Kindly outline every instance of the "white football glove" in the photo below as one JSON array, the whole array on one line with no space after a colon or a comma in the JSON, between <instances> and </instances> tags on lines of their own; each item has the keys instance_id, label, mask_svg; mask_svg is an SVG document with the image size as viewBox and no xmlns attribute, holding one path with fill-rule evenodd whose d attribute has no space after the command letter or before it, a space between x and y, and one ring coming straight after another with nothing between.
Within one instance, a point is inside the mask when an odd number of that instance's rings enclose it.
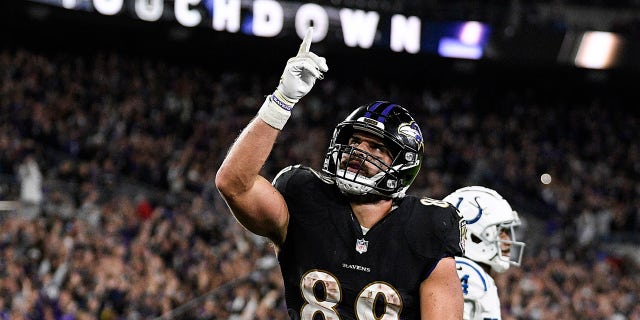
<instances>
[{"instance_id":1,"label":"white football glove","mask_svg":"<svg viewBox=\"0 0 640 320\"><path fill-rule=\"evenodd\" d=\"M313 27L309 27L296 56L288 60L278 86L271 96L267 97L258 114L263 121L275 128L281 130L284 126L291 114L291 111L295 104L311 90L317 79L323 79L323 73L329 70L325 59L309 51L312 40Z\"/></svg>"}]
</instances>

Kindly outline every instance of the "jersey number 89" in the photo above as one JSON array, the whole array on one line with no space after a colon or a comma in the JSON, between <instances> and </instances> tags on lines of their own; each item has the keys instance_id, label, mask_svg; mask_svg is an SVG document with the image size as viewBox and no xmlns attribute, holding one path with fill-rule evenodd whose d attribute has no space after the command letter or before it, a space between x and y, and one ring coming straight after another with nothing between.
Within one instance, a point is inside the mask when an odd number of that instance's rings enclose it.
<instances>
[{"instance_id":1,"label":"jersey number 89","mask_svg":"<svg viewBox=\"0 0 640 320\"><path fill-rule=\"evenodd\" d=\"M320 270L311 270L302 277L300 285L305 304L301 308L301 319L306 320L313 319L314 314L319 313L326 319L341 319L335 308L341 300L342 296L340 284L336 277L326 271ZM377 319L386 320L399 319L399 315L402 309L402 301L399 293L391 286L387 283L383 282L374 282L365 286L360 292L355 302L355 308L358 319ZM385 304L384 314L380 316L375 314L376 304L381 294ZM322 282L323 296L326 297L322 300L318 299L314 293L314 289L319 282Z\"/></svg>"}]
</instances>

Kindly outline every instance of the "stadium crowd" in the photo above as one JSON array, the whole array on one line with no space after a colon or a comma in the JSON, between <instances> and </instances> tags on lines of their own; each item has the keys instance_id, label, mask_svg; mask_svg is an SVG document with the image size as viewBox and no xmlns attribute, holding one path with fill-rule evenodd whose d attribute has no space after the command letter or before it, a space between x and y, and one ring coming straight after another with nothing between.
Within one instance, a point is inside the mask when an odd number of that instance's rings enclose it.
<instances>
[{"instance_id":1,"label":"stadium crowd","mask_svg":"<svg viewBox=\"0 0 640 320\"><path fill-rule=\"evenodd\" d=\"M0 319L152 319L172 316L187 319L286 319L280 277L272 247L264 239L250 235L232 218L213 185L213 177L230 143L253 115L279 75L227 70L214 72L197 66L104 51L94 54L46 53L20 48L0 50L0 200L18 200L18 208L0 213ZM491 84L438 83L426 79L418 85L369 79L333 78L330 72L301 104L281 135L302 143L277 145L263 171L272 178L285 164L299 162L319 169L335 122L355 106L382 97L412 108L425 126L426 162L412 192L438 199L461 186L480 183L500 190L524 219L523 237L527 244L522 268L513 268L497 279L504 305L504 319L640 319L640 269L637 261L602 244L640 242L640 118L635 111L627 114L623 97L600 95L594 90L579 90L584 96L516 85L491 88ZM541 185L540 175L547 172L553 182ZM34 188L43 194L33 197Z\"/></svg>"}]
</instances>

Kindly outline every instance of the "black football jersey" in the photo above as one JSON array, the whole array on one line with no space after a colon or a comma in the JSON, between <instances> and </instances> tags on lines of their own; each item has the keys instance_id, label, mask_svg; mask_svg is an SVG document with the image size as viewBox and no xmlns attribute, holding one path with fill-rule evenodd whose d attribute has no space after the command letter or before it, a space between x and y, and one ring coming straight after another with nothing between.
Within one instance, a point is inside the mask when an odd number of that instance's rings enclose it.
<instances>
[{"instance_id":1,"label":"black football jersey","mask_svg":"<svg viewBox=\"0 0 640 320\"><path fill-rule=\"evenodd\" d=\"M441 258L462 255L463 246L461 235L464 224L457 210L446 202L432 199L407 196L397 201L393 211L364 234L349 204L332 180L309 168L297 166L285 168L275 179L273 184L283 195L287 203L290 215L286 238L277 255L284 280L286 301L291 319L323 319L420 319L419 288Z\"/></svg>"}]
</instances>

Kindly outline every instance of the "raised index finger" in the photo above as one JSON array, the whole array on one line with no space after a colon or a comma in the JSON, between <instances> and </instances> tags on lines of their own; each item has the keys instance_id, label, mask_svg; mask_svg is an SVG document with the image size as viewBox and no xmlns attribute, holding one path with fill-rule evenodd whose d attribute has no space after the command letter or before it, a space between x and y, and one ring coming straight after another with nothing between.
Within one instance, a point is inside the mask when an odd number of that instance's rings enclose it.
<instances>
[{"instance_id":1,"label":"raised index finger","mask_svg":"<svg viewBox=\"0 0 640 320\"><path fill-rule=\"evenodd\" d=\"M298 52L298 56L305 53L309 53L312 41L313 27L309 26L306 34L301 44Z\"/></svg>"}]
</instances>

